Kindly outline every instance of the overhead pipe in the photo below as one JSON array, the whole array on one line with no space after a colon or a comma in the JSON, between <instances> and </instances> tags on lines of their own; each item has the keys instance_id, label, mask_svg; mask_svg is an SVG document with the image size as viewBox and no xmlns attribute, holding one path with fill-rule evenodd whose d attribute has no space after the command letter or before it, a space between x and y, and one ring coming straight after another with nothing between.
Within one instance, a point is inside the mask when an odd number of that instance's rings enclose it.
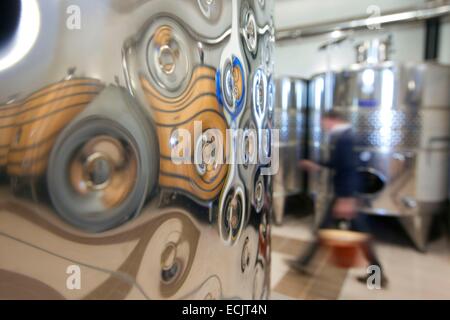
<instances>
[{"instance_id":1,"label":"overhead pipe","mask_svg":"<svg viewBox=\"0 0 450 320\"><path fill-rule=\"evenodd\" d=\"M326 34L334 32L355 30L372 27L391 24L411 22L427 20L444 16L450 14L450 4L447 0L443 5L443 1L433 1L427 8L413 9L396 12L394 12L376 17L366 17L342 20L329 23L323 23L306 26L297 26L281 29L276 31L276 39L278 42L295 40L302 38L312 37Z\"/></svg>"}]
</instances>

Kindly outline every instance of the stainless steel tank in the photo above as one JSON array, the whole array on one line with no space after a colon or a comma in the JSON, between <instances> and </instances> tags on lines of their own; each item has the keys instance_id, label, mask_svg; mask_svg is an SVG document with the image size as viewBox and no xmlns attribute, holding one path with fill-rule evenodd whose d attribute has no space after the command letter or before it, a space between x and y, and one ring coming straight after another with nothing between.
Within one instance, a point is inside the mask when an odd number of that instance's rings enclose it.
<instances>
[{"instance_id":1,"label":"stainless steel tank","mask_svg":"<svg viewBox=\"0 0 450 320\"><path fill-rule=\"evenodd\" d=\"M399 63L388 60L389 43L376 39L357 45L357 57L358 63L342 71L316 76L312 82L312 111L310 115L315 121L313 129L318 135L312 141L312 160L320 156L318 144L324 139L318 128L319 113L331 107L343 114L352 125L360 141L355 151L359 157L359 173L362 183L360 193L363 213L397 216L419 249L424 251L433 214L444 210L448 192L448 164L450 133L450 67L434 63ZM331 89L326 93L321 92L322 82ZM312 191L318 190L317 184ZM330 101L326 101L327 93Z\"/></svg>"},{"instance_id":2,"label":"stainless steel tank","mask_svg":"<svg viewBox=\"0 0 450 320\"><path fill-rule=\"evenodd\" d=\"M278 225L282 222L284 211L285 201L288 196L297 195L304 191L304 182L303 173L299 166L299 161L304 158L305 146L306 115L307 93L307 83L304 79L292 77L279 77L276 81L276 96L274 112L274 128L279 130L279 139L277 146L279 149L279 167L278 172L273 178L273 205L275 221Z\"/></svg>"},{"instance_id":3,"label":"stainless steel tank","mask_svg":"<svg viewBox=\"0 0 450 320\"><path fill-rule=\"evenodd\" d=\"M332 96L334 80L334 75L331 71L326 73L315 75L310 79L308 89L308 98L307 115L308 119L307 126L307 139L306 143L308 150L307 154L309 160L319 163L326 158L329 149L327 144L326 137L321 125L321 118L324 113L331 109L332 103ZM331 194L329 188L329 170L325 169L315 172L308 172L307 177L307 192L312 198L314 203L315 221L315 225L318 226L326 209L326 205L331 198Z\"/></svg>"},{"instance_id":4,"label":"stainless steel tank","mask_svg":"<svg viewBox=\"0 0 450 320\"><path fill-rule=\"evenodd\" d=\"M257 156L258 149L270 155L271 141L262 139L270 126L272 57L274 45L273 0L192 0L188 1L148 0L61 0L16 0L21 6L17 27L0 51L0 284L10 290L0 292L0 298L141 299L171 299L268 298L270 286L270 243L271 177L263 172L271 164ZM249 141L247 133L255 130L255 141Z\"/></svg>"}]
</instances>

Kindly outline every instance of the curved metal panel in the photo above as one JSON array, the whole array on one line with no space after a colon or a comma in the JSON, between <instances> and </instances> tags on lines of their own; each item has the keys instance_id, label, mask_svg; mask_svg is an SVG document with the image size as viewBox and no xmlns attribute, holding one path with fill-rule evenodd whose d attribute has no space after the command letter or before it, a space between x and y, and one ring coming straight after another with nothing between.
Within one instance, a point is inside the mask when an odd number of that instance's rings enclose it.
<instances>
[{"instance_id":1,"label":"curved metal panel","mask_svg":"<svg viewBox=\"0 0 450 320\"><path fill-rule=\"evenodd\" d=\"M39 13L38 35L35 43L23 58L0 73L0 286L11 288L1 297L30 298L30 290L38 290L32 297L59 299L212 299L231 298L260 299L269 297L270 279L270 215L272 196L272 177L263 173L272 163L260 159L270 158L272 142L267 134L272 127L274 95L272 75L274 38L273 1L241 0L188 1L144 0L60 1L56 3L41 0L36 2Z\"/></svg>"}]
</instances>

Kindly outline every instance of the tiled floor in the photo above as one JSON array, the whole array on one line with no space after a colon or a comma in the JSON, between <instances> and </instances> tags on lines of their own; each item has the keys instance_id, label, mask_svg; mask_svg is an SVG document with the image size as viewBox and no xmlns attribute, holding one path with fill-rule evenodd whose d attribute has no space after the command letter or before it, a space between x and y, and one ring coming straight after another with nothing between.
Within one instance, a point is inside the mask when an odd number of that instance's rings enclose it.
<instances>
[{"instance_id":1,"label":"tiled floor","mask_svg":"<svg viewBox=\"0 0 450 320\"><path fill-rule=\"evenodd\" d=\"M286 216L282 226L274 226L272 230L272 299L450 299L450 244L445 234L430 242L426 253L419 253L409 242L399 226L393 226L386 221L377 220L379 230L375 230L376 242L376 249L390 283L386 289L370 289L364 284L357 281L356 277L365 273L365 268L351 269L336 268L329 260L329 252L322 248L310 266L313 271L313 275L303 275L290 268L288 262L296 257L312 238L311 226L313 221L311 216L300 218L292 216ZM383 232L384 228L390 232Z\"/></svg>"}]
</instances>

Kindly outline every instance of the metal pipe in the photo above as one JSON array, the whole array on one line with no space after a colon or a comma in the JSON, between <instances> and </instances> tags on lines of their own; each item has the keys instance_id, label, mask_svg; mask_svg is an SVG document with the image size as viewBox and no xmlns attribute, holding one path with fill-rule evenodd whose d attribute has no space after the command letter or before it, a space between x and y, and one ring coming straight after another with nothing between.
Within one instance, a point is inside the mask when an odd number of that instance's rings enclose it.
<instances>
[{"instance_id":1,"label":"metal pipe","mask_svg":"<svg viewBox=\"0 0 450 320\"><path fill-rule=\"evenodd\" d=\"M297 26L281 29L276 32L276 39L278 42L285 41L290 41L302 38L317 36L337 31L341 31L354 30L373 27L381 25L419 21L435 18L450 14L450 5L447 1L444 5L442 2L434 2L434 5L426 8L414 9L398 12L394 12L376 17L365 18L365 17L348 20L344 20L327 23L323 23L306 26Z\"/></svg>"},{"instance_id":2,"label":"metal pipe","mask_svg":"<svg viewBox=\"0 0 450 320\"><path fill-rule=\"evenodd\" d=\"M431 19L425 21L425 41L424 60L435 60L438 58L439 46L439 41L440 27L441 23L439 17Z\"/></svg>"}]
</instances>

